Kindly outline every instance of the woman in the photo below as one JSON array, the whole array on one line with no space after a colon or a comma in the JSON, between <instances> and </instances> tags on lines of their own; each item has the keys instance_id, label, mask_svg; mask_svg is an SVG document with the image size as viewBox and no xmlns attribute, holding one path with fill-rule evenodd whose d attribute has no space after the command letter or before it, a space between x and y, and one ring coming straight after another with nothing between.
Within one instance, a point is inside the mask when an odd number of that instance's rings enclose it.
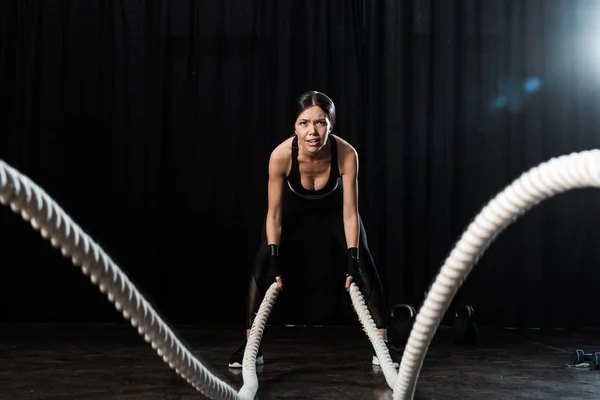
<instances>
[{"instance_id":1,"label":"woman","mask_svg":"<svg viewBox=\"0 0 600 400\"><path fill-rule=\"evenodd\" d=\"M256 257L250 282L246 340L249 335L251 326L266 291L275 280L285 293L296 292L291 297L298 308L293 314L296 319L304 312L314 322L325 322L339 311L339 302L342 297L350 301L347 292L352 281L359 286L369 310L383 338L387 340L384 296L383 288L367 243L367 238L358 210L358 157L354 148L345 140L332 133L336 116L335 105L329 97L315 90L300 95L293 134L271 152L268 170L268 208L260 247ZM233 355L228 363L230 367L241 369L245 343ZM261 347L257 357L257 366L264 363ZM282 291L278 298L279 307L286 297ZM345 298L336 288L345 288ZM372 364L380 365L374 354Z\"/></svg>"}]
</instances>

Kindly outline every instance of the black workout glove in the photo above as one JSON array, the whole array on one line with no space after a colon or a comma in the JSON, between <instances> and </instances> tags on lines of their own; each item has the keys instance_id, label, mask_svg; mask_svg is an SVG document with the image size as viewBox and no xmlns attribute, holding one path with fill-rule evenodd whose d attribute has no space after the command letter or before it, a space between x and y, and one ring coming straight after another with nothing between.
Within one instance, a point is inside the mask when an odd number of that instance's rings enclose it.
<instances>
[{"instance_id":1,"label":"black workout glove","mask_svg":"<svg viewBox=\"0 0 600 400\"><path fill-rule=\"evenodd\" d=\"M348 249L347 258L347 268L346 277L352 276L352 282L356 283L360 290L364 287L364 280L361 271L359 263L359 252L358 248L353 247Z\"/></svg>"},{"instance_id":2,"label":"black workout glove","mask_svg":"<svg viewBox=\"0 0 600 400\"><path fill-rule=\"evenodd\" d=\"M268 253L267 257L268 257L266 276L267 281L267 285L269 286L276 281L275 277L281 277L280 269L279 264L279 250L278 245L274 244L270 244L268 247Z\"/></svg>"}]
</instances>

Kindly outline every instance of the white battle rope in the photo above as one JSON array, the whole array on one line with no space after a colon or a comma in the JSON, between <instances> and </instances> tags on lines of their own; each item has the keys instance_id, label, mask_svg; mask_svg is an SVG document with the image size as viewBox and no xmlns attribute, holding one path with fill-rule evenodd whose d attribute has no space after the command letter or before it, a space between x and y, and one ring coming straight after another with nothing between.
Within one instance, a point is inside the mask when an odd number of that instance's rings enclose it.
<instances>
[{"instance_id":1,"label":"white battle rope","mask_svg":"<svg viewBox=\"0 0 600 400\"><path fill-rule=\"evenodd\" d=\"M50 196L28 178L0 160L0 204L9 205L15 213L20 213L24 220L29 221L34 229L39 230L44 238L49 239L54 247L60 248L64 257L71 258L73 265L81 267L83 273L90 276L92 283L99 286L100 291L107 294L108 298L123 315L139 332L165 362L178 374L200 392L212 399L252 400L255 396L258 386L256 371L256 355L266 321L277 296L279 289L276 282L269 288L262 302L252 327L252 331L248 341L243 363L243 373L244 383L239 393L211 373L182 343L117 265L58 205Z\"/></svg>"},{"instance_id":2,"label":"white battle rope","mask_svg":"<svg viewBox=\"0 0 600 400\"><path fill-rule=\"evenodd\" d=\"M244 399L254 399L258 389L258 380L256 370L256 360L261 340L268 317L272 309L280 289L275 281L267 291L262 301L256 316L253 322L244 353L242 364L242 373L244 384L238 394Z\"/></svg>"},{"instance_id":3,"label":"white battle rope","mask_svg":"<svg viewBox=\"0 0 600 400\"><path fill-rule=\"evenodd\" d=\"M266 293L251 329L243 360L243 385L239 392L212 374L182 343L115 263L53 200L50 196L26 177L0 160L0 204L8 204L46 238L77 266L81 266L82 270L109 300L152 346L168 365L200 392L213 399L251 400L255 397L258 387L256 372L256 357L265 325L279 291L278 285L274 282ZM555 194L578 188L600 187L600 150L591 150L554 158L525 173L488 203L472 222L446 260L430 289L416 318L403 354L400 370L396 373L388 350L372 319L356 284L351 285L350 296L364 330L369 338L380 361L387 383L393 390L393 400L409 400L413 398L418 377L431 340L456 292L476 262L498 234L533 206Z\"/></svg>"},{"instance_id":4,"label":"white battle rope","mask_svg":"<svg viewBox=\"0 0 600 400\"><path fill-rule=\"evenodd\" d=\"M387 384L392 390L397 377L397 373L396 369L393 365L389 351L373 319L368 310L363 296L355 283L351 283L350 292L350 296L355 310L366 334L373 345L376 355L380 362Z\"/></svg>"},{"instance_id":5,"label":"white battle rope","mask_svg":"<svg viewBox=\"0 0 600 400\"><path fill-rule=\"evenodd\" d=\"M446 260L435 280L417 316L404 351L396 383L393 389L393 400L406 400L413 399L417 380L429 345L445 313L458 289L466 278L474 265L497 235L524 213L543 200L572 189L600 187L600 150L595 149L553 158L526 172L501 192L485 206L468 227Z\"/></svg>"}]
</instances>

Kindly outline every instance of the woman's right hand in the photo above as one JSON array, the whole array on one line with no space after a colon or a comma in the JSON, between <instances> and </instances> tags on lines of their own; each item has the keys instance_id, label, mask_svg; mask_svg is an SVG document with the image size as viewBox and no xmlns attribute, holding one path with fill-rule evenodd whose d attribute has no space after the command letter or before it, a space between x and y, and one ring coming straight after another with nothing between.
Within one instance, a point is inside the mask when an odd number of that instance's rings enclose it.
<instances>
[{"instance_id":1,"label":"woman's right hand","mask_svg":"<svg viewBox=\"0 0 600 400\"><path fill-rule=\"evenodd\" d=\"M276 278L276 282L277 282L280 289L283 289L283 285L282 280L280 276L277 276Z\"/></svg>"}]
</instances>

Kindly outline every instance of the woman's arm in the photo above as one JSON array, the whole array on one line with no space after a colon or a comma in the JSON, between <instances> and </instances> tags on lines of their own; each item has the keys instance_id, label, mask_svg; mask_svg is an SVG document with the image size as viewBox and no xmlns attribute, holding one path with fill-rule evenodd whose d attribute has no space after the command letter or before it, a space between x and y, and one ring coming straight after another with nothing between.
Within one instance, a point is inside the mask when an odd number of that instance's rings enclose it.
<instances>
[{"instance_id":1,"label":"woman's arm","mask_svg":"<svg viewBox=\"0 0 600 400\"><path fill-rule=\"evenodd\" d=\"M359 274L358 265L359 254L358 250L359 242L359 233L358 192L358 168L359 164L357 152L350 144L344 141L340 140L341 144L340 149L340 158L341 162L340 169L343 185L343 220L346 242L348 250L348 259L347 276L345 282L345 287L348 291L353 280L360 286L362 283L362 277L353 275Z\"/></svg>"},{"instance_id":2,"label":"woman's arm","mask_svg":"<svg viewBox=\"0 0 600 400\"><path fill-rule=\"evenodd\" d=\"M346 144L343 149L341 170L343 185L343 218L346 241L348 248L357 248L359 243L359 224L358 201L358 155L354 148L350 145Z\"/></svg>"},{"instance_id":3,"label":"woman's arm","mask_svg":"<svg viewBox=\"0 0 600 400\"><path fill-rule=\"evenodd\" d=\"M287 155L280 145L271 154L269 161L268 173L269 177L268 182L268 207L266 221L266 235L269 254L269 271L268 276L276 281L281 289L283 286L279 265L279 246L281 237L282 225L282 204L283 188L287 166Z\"/></svg>"},{"instance_id":4,"label":"woman's arm","mask_svg":"<svg viewBox=\"0 0 600 400\"><path fill-rule=\"evenodd\" d=\"M282 204L283 187L285 179L285 173L287 165L285 153L282 152L280 148L276 148L271 154L269 162L268 175L268 206L266 222L266 229L267 245L274 244L279 246L281 235L281 226Z\"/></svg>"}]
</instances>

